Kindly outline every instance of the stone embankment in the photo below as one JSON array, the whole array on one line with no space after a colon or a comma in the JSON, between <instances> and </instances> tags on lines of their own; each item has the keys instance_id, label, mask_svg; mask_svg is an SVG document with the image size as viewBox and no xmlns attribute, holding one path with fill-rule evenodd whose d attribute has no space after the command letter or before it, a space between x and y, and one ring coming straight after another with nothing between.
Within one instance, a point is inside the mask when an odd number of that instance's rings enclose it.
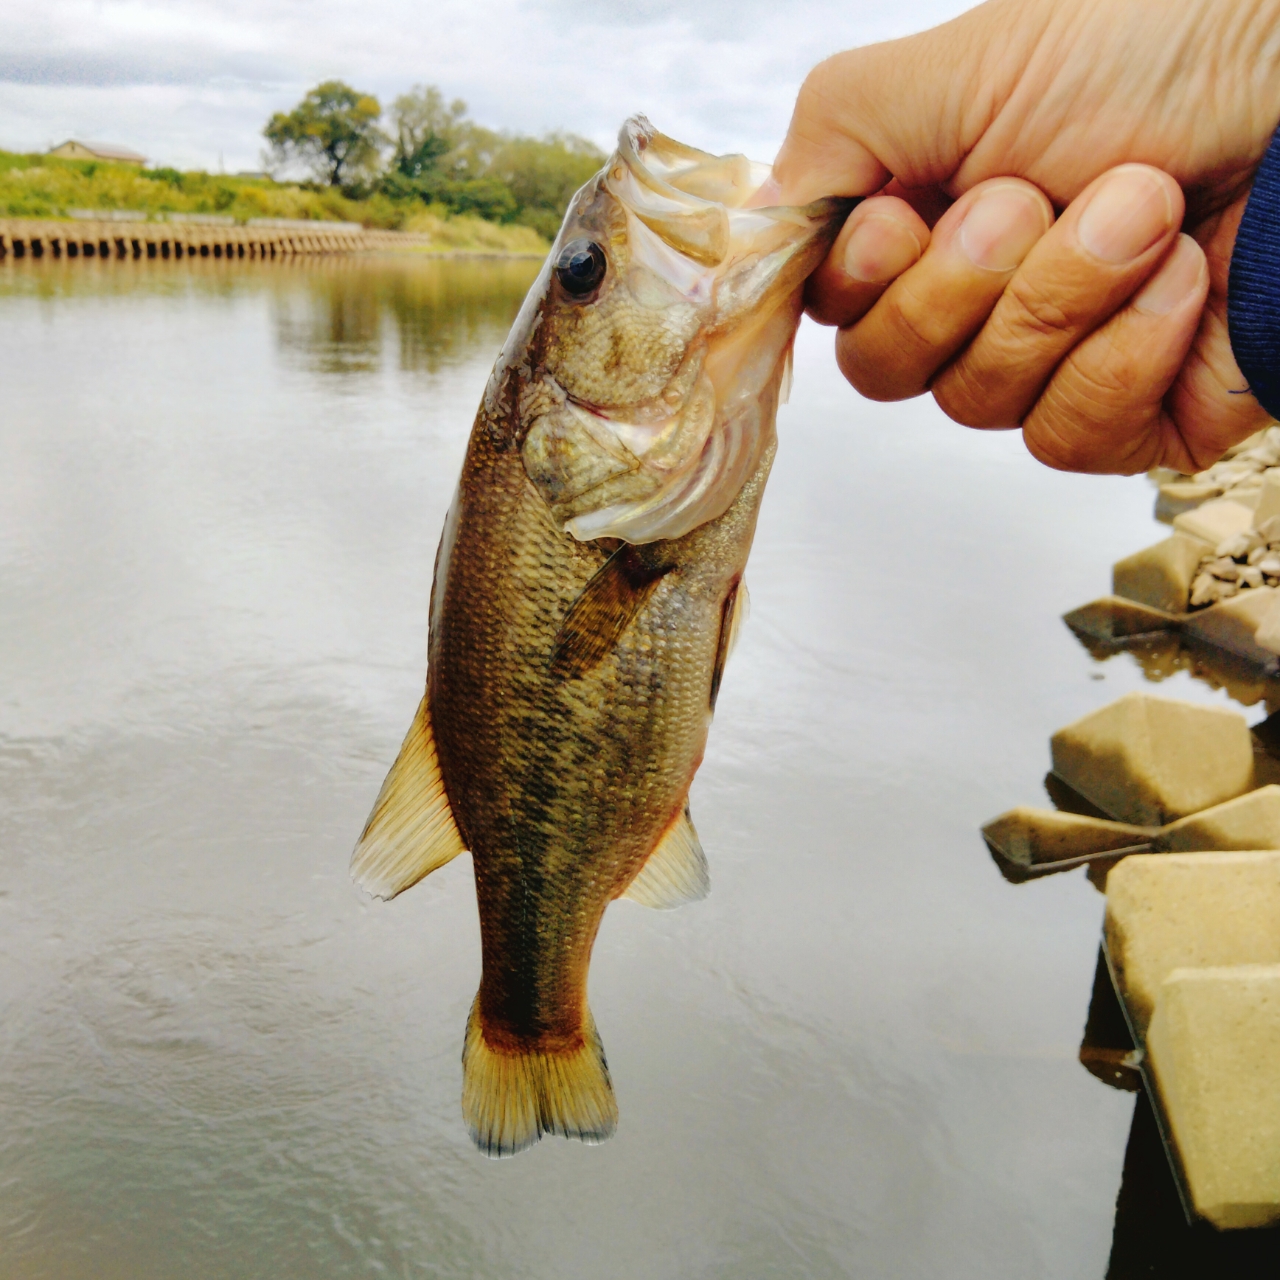
<instances>
[{"instance_id":1,"label":"stone embankment","mask_svg":"<svg viewBox=\"0 0 1280 1280\"><path fill-rule=\"evenodd\" d=\"M224 259L277 259L314 254L329 254L430 247L430 236L367 229L352 223L262 221L227 225L219 221L87 220L10 219L0 219L0 259L47 258L174 259L193 257Z\"/></svg>"},{"instance_id":2,"label":"stone embankment","mask_svg":"<svg viewBox=\"0 0 1280 1280\"><path fill-rule=\"evenodd\" d=\"M985 825L983 834L1006 878L1019 881L1087 865L1093 882L1107 894L1102 951L1079 1059L1090 1072L1117 1088L1147 1089L1187 1215L1230 1230L1270 1227L1280 1221L1280 787L1266 781L1280 762L1268 752L1268 722L1251 731L1241 713L1134 692L1064 727L1051 737L1053 797L1066 811L1020 806Z\"/></svg>"},{"instance_id":3,"label":"stone embankment","mask_svg":"<svg viewBox=\"0 0 1280 1280\"><path fill-rule=\"evenodd\" d=\"M1064 620L1085 641L1124 645L1131 638L1149 639L1159 632L1178 637L1200 650L1215 651L1265 675L1268 681L1280 675L1280 426L1273 426L1238 446L1229 457L1200 475L1169 480L1165 474L1152 475L1161 488L1156 514L1174 525L1172 535L1115 563L1113 570L1113 594L1069 613Z\"/></svg>"},{"instance_id":4,"label":"stone embankment","mask_svg":"<svg viewBox=\"0 0 1280 1280\"><path fill-rule=\"evenodd\" d=\"M1213 1258L1276 1257L1271 1245L1280 1222L1280 561L1280 423L1239 444L1225 459L1195 476L1153 472L1159 491L1156 516L1174 526L1168 537L1114 563L1113 594L1069 613L1065 620L1098 658L1130 646L1150 679L1164 679L1179 667L1249 706L1264 702L1269 716L1251 728L1239 712L1132 692L1058 730L1050 739L1051 769L1044 786L1057 809L1021 805L986 824L983 837L1005 878L1017 883L1084 866L1107 900L1100 958L1079 1056L1087 1070L1118 1089L1146 1089L1186 1218L1231 1231L1271 1230L1251 1238L1263 1253L1212 1251ZM1238 1274L1229 1266L1194 1270L1196 1274ZM1120 1204L1129 1189L1132 1136Z\"/></svg>"}]
</instances>

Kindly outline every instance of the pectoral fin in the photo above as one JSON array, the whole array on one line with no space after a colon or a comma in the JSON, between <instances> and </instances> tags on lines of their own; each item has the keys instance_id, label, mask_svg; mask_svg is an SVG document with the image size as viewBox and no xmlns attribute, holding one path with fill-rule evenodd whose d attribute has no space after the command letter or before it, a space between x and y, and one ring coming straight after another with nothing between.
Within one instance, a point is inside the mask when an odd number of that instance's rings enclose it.
<instances>
[{"instance_id":1,"label":"pectoral fin","mask_svg":"<svg viewBox=\"0 0 1280 1280\"><path fill-rule=\"evenodd\" d=\"M600 663L614 647L627 626L639 612L660 580L674 565L650 562L636 546L624 545L600 568L568 610L554 642L551 660L552 673L566 679L578 678Z\"/></svg>"},{"instance_id":2,"label":"pectoral fin","mask_svg":"<svg viewBox=\"0 0 1280 1280\"><path fill-rule=\"evenodd\" d=\"M390 899L465 851L445 790L431 726L427 698L424 694L409 732L379 794L362 835L351 857L350 872L357 885L375 897Z\"/></svg>"},{"instance_id":3,"label":"pectoral fin","mask_svg":"<svg viewBox=\"0 0 1280 1280\"><path fill-rule=\"evenodd\" d=\"M651 908L670 909L705 898L710 890L709 873L706 859L686 804L685 809L661 839L639 872L621 896Z\"/></svg>"}]
</instances>

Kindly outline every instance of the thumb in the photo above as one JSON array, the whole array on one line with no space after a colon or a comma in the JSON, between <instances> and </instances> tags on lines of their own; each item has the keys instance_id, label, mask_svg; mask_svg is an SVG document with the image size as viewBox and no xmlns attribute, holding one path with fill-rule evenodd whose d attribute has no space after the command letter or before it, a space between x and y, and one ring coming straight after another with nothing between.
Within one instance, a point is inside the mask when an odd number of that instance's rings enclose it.
<instances>
[{"instance_id":1,"label":"thumb","mask_svg":"<svg viewBox=\"0 0 1280 1280\"><path fill-rule=\"evenodd\" d=\"M801 205L825 195L863 196L881 189L892 175L908 188L942 185L954 174L1012 88L1037 33L1027 30L1027 7L995 0L937 28L913 36L836 54L813 69L801 87L784 144L776 159L769 187L752 201L758 204L767 193L771 203ZM999 46L999 56L992 57L992 44Z\"/></svg>"}]
</instances>

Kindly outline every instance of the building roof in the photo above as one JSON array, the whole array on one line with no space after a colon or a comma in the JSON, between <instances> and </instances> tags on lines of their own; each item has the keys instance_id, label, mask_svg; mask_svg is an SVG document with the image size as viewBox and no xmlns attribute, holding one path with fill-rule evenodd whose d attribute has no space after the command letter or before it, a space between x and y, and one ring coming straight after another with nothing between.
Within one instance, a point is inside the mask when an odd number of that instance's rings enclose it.
<instances>
[{"instance_id":1,"label":"building roof","mask_svg":"<svg viewBox=\"0 0 1280 1280\"><path fill-rule=\"evenodd\" d=\"M146 157L128 148L108 143L72 139L59 145L64 146L74 142L103 159L145 163Z\"/></svg>"}]
</instances>

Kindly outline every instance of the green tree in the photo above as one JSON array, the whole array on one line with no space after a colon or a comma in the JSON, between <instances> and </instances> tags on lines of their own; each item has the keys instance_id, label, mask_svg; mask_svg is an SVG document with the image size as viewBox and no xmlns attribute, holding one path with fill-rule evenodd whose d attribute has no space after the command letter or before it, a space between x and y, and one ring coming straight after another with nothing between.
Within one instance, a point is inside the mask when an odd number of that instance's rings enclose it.
<instances>
[{"instance_id":1,"label":"green tree","mask_svg":"<svg viewBox=\"0 0 1280 1280\"><path fill-rule=\"evenodd\" d=\"M348 184L360 174L376 168L381 149L389 141L377 125L382 108L374 96L360 93L340 80L329 80L314 87L290 113L274 113L263 131L274 157L281 163L299 160L308 166L318 179L336 187Z\"/></svg>"},{"instance_id":2,"label":"green tree","mask_svg":"<svg viewBox=\"0 0 1280 1280\"><path fill-rule=\"evenodd\" d=\"M466 103L459 98L446 106L442 92L435 86L417 85L411 91L396 98L391 113L395 128L395 150L393 161L395 168L406 177L415 178L441 167L440 161L458 146L466 127Z\"/></svg>"},{"instance_id":3,"label":"green tree","mask_svg":"<svg viewBox=\"0 0 1280 1280\"><path fill-rule=\"evenodd\" d=\"M513 220L532 227L547 238L554 238L572 197L604 164L607 156L589 141L573 134L553 133L541 139L520 136L503 138L487 160L486 175L501 181L510 189L517 207Z\"/></svg>"},{"instance_id":4,"label":"green tree","mask_svg":"<svg viewBox=\"0 0 1280 1280\"><path fill-rule=\"evenodd\" d=\"M395 202L416 199L459 213L474 214L491 221L521 223L553 239L573 194L597 172L607 158L594 144L573 134L555 133L539 138L495 132L467 118L466 103L459 99L448 104L437 86L418 85L394 101L391 114L395 127L394 162L378 183L381 193Z\"/></svg>"}]
</instances>

